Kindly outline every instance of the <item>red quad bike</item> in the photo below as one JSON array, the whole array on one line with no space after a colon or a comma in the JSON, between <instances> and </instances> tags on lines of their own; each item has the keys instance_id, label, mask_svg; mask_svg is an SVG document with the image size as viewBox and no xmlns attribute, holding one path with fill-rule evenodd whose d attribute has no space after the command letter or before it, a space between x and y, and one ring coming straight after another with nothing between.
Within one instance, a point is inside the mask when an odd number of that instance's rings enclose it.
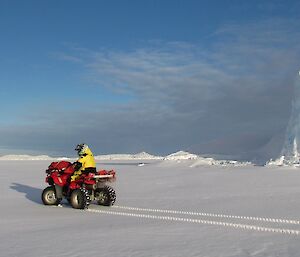
<instances>
[{"instance_id":1,"label":"red quad bike","mask_svg":"<svg viewBox=\"0 0 300 257\"><path fill-rule=\"evenodd\" d=\"M92 201L97 201L98 205L111 206L115 203L116 197L115 190L111 186L105 185L109 182L115 181L116 175L114 170L106 171L108 170L102 170L92 173L83 174L76 180L71 182L71 177L74 172L74 167L71 162L63 161L58 162L52 162L46 171L47 175L45 181L50 185L44 189L41 196L42 200L45 205L57 205L61 202L56 196L56 189L55 185L62 187L62 194L64 198L66 198L73 208L78 209L86 209Z\"/></svg>"}]
</instances>

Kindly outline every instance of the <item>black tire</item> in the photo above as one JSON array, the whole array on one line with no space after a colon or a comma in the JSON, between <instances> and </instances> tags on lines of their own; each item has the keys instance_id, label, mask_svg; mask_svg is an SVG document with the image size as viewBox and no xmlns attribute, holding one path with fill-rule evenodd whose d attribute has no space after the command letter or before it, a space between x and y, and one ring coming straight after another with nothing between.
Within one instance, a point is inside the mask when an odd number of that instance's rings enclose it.
<instances>
[{"instance_id":1,"label":"black tire","mask_svg":"<svg viewBox=\"0 0 300 257\"><path fill-rule=\"evenodd\" d=\"M116 200L116 195L115 191L112 187L108 186L103 187L105 188L99 189L97 191L97 199L98 197L97 203L100 205L106 206L110 206L114 205L114 204Z\"/></svg>"},{"instance_id":2,"label":"black tire","mask_svg":"<svg viewBox=\"0 0 300 257\"><path fill-rule=\"evenodd\" d=\"M46 205L57 205L61 202L56 198L56 193L55 188L54 186L50 186L46 188L45 188L42 193L41 198L45 206Z\"/></svg>"},{"instance_id":3,"label":"black tire","mask_svg":"<svg viewBox=\"0 0 300 257\"><path fill-rule=\"evenodd\" d=\"M73 208L78 209L84 209L88 208L88 206L90 202L90 197L87 190L83 188L79 188L81 189L75 189L71 194L70 199L70 203Z\"/></svg>"}]
</instances>

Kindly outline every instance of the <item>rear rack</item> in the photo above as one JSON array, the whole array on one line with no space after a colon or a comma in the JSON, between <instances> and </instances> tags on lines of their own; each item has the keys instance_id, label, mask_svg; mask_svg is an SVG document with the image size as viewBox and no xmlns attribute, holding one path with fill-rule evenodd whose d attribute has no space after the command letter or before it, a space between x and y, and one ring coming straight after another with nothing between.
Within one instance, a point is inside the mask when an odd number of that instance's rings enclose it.
<instances>
[{"instance_id":1,"label":"rear rack","mask_svg":"<svg viewBox=\"0 0 300 257\"><path fill-rule=\"evenodd\" d=\"M110 174L106 175L94 175L93 178L112 178L115 176L113 174Z\"/></svg>"}]
</instances>

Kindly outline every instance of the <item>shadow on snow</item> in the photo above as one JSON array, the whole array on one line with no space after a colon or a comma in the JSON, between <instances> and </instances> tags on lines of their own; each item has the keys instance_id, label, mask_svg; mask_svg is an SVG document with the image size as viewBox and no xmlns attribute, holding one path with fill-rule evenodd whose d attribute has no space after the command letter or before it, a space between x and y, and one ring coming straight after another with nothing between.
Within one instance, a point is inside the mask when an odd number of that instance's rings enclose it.
<instances>
[{"instance_id":1,"label":"shadow on snow","mask_svg":"<svg viewBox=\"0 0 300 257\"><path fill-rule=\"evenodd\" d=\"M42 204L41 196L42 192L42 189L33 187L26 185L18 183L14 183L9 187L12 189L18 191L16 192L24 193L26 198L31 201L37 203Z\"/></svg>"}]
</instances>

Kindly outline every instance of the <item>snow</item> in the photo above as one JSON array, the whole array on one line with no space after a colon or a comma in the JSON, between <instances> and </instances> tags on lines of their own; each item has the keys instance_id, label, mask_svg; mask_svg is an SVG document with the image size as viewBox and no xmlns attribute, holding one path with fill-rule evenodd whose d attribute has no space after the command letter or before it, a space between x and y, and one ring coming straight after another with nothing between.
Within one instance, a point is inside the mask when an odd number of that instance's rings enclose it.
<instances>
[{"instance_id":1,"label":"snow","mask_svg":"<svg viewBox=\"0 0 300 257\"><path fill-rule=\"evenodd\" d=\"M143 160L143 161L156 160L161 160L175 162L179 163L186 161L193 160L194 162L190 164L191 167L195 167L203 165L236 166L252 165L250 162L240 162L233 160L216 160L212 158L204 157L191 153L184 151L179 151L166 156L165 157L152 155L148 153L144 152L139 153L135 154L120 154L100 155L96 155L95 158L96 161L108 161L106 160L118 161ZM24 155L7 155L0 157L0 160L74 160L77 158L58 157L56 158L45 155L36 156ZM139 166L145 165L145 163L141 162Z\"/></svg>"},{"instance_id":2,"label":"snow","mask_svg":"<svg viewBox=\"0 0 300 257\"><path fill-rule=\"evenodd\" d=\"M97 160L152 160L161 159L163 158L159 156L155 156L145 152L140 152L142 153L134 154L119 154L101 155L96 155L95 158Z\"/></svg>"},{"instance_id":3,"label":"snow","mask_svg":"<svg viewBox=\"0 0 300 257\"><path fill-rule=\"evenodd\" d=\"M280 157L274 160L273 159L269 160L266 164L266 166L283 166L285 161L285 156L280 156Z\"/></svg>"},{"instance_id":4,"label":"snow","mask_svg":"<svg viewBox=\"0 0 300 257\"><path fill-rule=\"evenodd\" d=\"M300 166L300 159L298 151L297 142L295 138L294 137L292 150L290 150L288 154L282 155L278 158L274 160L272 159L266 163L266 166L292 166L296 167ZM287 150L284 151L287 152Z\"/></svg>"},{"instance_id":5,"label":"snow","mask_svg":"<svg viewBox=\"0 0 300 257\"><path fill-rule=\"evenodd\" d=\"M32 155L6 155L1 157L0 156L0 160L51 160L54 159L46 155L30 156Z\"/></svg>"},{"instance_id":6,"label":"snow","mask_svg":"<svg viewBox=\"0 0 300 257\"><path fill-rule=\"evenodd\" d=\"M226 166L243 166L252 165L252 163L250 162L241 162L234 160L216 160L212 158L208 158L198 157L196 160L190 167L195 167L205 165L209 165Z\"/></svg>"},{"instance_id":7,"label":"snow","mask_svg":"<svg viewBox=\"0 0 300 257\"><path fill-rule=\"evenodd\" d=\"M105 160L158 160L163 158L164 157L156 156L152 155L145 152L140 152L142 153L134 154L119 154L101 155L97 155L95 156L95 160L100 160L98 161ZM5 155L0 157L0 160L12 160L16 161L21 160L71 160L76 159L76 157L72 158L64 157L52 157L45 155L39 155L35 156L31 155Z\"/></svg>"},{"instance_id":8,"label":"snow","mask_svg":"<svg viewBox=\"0 0 300 257\"><path fill-rule=\"evenodd\" d=\"M35 160L71 160L71 158L65 157L52 157L45 155L38 155L34 156L30 155L3 155L5 156L1 156L0 159L1 160L8 161L6 160L22 161L26 160L30 161Z\"/></svg>"},{"instance_id":9,"label":"snow","mask_svg":"<svg viewBox=\"0 0 300 257\"><path fill-rule=\"evenodd\" d=\"M117 173L117 180L113 185L117 194L116 207L102 207L92 203L88 211L71 209L65 201L62 208L44 206L41 201L41 192L46 186L44 180L49 161L4 161L0 162L1 179L0 188L1 211L0 216L0 242L1 256L10 257L20 256L29 257L85 256L122 257L126 256L151 257L169 256L173 257L212 256L226 257L271 256L281 256L298 257L300 249L300 209L299 205L300 185L300 169L287 167L223 166L204 166L190 167L195 160L185 160L179 163L175 161L149 160L145 166L138 166L139 161L134 160L126 161L101 161L97 169L115 169Z\"/></svg>"},{"instance_id":10,"label":"snow","mask_svg":"<svg viewBox=\"0 0 300 257\"><path fill-rule=\"evenodd\" d=\"M164 156L164 160L189 160L198 158L198 156L194 154L192 154L188 152L182 151L178 151L178 152L171 154L165 157Z\"/></svg>"},{"instance_id":11,"label":"snow","mask_svg":"<svg viewBox=\"0 0 300 257\"><path fill-rule=\"evenodd\" d=\"M293 152L290 151L288 154L284 154L279 156L279 157L274 160L272 158L268 161L266 162L265 166L284 166L295 167L299 167L300 165L300 155L297 148L296 140L294 140L294 143Z\"/></svg>"}]
</instances>

